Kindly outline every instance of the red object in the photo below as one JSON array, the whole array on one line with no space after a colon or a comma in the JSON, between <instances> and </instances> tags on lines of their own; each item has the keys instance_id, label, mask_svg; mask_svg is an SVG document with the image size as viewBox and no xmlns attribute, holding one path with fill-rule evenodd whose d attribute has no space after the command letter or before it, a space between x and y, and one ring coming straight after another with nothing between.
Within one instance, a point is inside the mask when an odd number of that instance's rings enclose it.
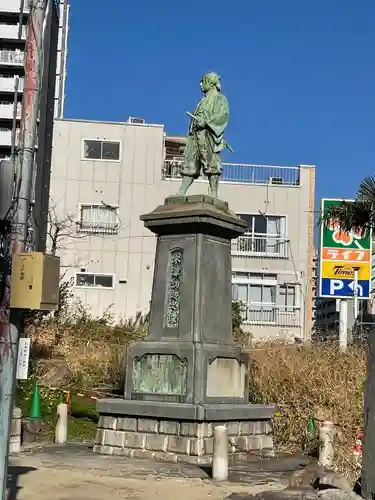
<instances>
[{"instance_id":1,"label":"red object","mask_svg":"<svg viewBox=\"0 0 375 500\"><path fill-rule=\"evenodd\" d=\"M362 456L363 451L362 450L363 432L362 430L358 430L355 437L355 444L353 450L354 454Z\"/></svg>"}]
</instances>

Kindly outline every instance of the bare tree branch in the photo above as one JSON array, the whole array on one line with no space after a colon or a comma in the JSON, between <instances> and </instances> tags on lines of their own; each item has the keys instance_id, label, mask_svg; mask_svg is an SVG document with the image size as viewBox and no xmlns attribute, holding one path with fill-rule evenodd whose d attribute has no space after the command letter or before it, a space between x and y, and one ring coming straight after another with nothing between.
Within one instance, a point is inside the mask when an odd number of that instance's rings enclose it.
<instances>
[{"instance_id":1,"label":"bare tree branch","mask_svg":"<svg viewBox=\"0 0 375 500\"><path fill-rule=\"evenodd\" d=\"M86 238L87 234L77 234L77 221L74 215L69 213L61 217L56 212L56 206L51 203L48 214L48 221L47 238L51 254L55 256L57 251L61 246L62 240L67 239L79 239Z\"/></svg>"}]
</instances>

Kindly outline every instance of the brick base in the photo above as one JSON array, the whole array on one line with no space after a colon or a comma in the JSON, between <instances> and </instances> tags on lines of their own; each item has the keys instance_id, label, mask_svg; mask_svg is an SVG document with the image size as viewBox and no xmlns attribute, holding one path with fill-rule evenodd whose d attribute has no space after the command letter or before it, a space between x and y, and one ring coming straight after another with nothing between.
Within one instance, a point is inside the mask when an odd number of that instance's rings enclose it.
<instances>
[{"instance_id":1,"label":"brick base","mask_svg":"<svg viewBox=\"0 0 375 500\"><path fill-rule=\"evenodd\" d=\"M200 464L210 464L212 460L214 426L219 425L226 425L228 429L230 458L232 462L237 459L245 461L249 453L260 452L267 455L273 455L273 442L271 421L195 422L146 418L122 417L114 415L101 415L96 435L94 453L121 455L130 457Z\"/></svg>"}]
</instances>

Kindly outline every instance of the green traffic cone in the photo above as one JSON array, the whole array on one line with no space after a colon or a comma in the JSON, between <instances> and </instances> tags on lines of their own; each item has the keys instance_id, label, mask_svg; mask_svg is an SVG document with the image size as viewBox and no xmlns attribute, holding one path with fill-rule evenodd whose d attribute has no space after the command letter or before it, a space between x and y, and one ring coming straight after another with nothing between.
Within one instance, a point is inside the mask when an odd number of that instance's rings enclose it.
<instances>
[{"instance_id":1,"label":"green traffic cone","mask_svg":"<svg viewBox=\"0 0 375 500\"><path fill-rule=\"evenodd\" d=\"M37 381L35 381L33 390L31 406L29 414L29 419L40 420L41 418L41 409L40 394L39 387Z\"/></svg>"}]
</instances>

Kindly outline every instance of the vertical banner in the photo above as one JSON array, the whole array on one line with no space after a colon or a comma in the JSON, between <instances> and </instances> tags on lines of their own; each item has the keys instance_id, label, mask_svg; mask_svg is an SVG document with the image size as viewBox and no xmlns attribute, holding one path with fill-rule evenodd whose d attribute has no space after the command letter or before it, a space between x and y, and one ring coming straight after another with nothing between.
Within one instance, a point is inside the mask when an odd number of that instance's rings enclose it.
<instances>
[{"instance_id":1,"label":"vertical banner","mask_svg":"<svg viewBox=\"0 0 375 500\"><path fill-rule=\"evenodd\" d=\"M371 236L371 232L368 228L363 232L358 232L352 231L349 233L342 231L337 223L333 221L325 221L320 228L320 237L319 296L333 298L350 298L354 296L355 281L354 283L355 270L358 274L357 291L358 298L363 299L370 298L371 284L371 263L372 253L371 244L372 240ZM340 204L343 200L335 199L321 199L321 217L332 206ZM344 200L349 202L354 200Z\"/></svg>"},{"instance_id":2,"label":"vertical banner","mask_svg":"<svg viewBox=\"0 0 375 500\"><path fill-rule=\"evenodd\" d=\"M20 338L19 341L18 355L17 364L16 378L19 380L26 380L28 377L29 358L30 348L30 338Z\"/></svg>"}]
</instances>

